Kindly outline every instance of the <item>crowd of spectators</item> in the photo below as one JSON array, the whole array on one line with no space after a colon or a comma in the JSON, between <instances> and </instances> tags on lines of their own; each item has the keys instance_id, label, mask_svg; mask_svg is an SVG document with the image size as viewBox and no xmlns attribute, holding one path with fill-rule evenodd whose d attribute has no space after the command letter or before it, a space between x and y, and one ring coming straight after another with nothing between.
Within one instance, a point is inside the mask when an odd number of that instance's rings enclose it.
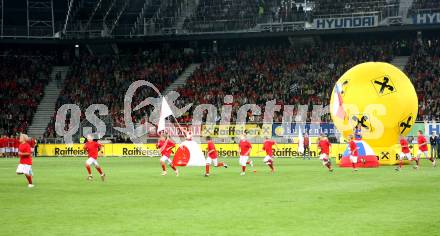
<instances>
[{"instance_id":1,"label":"crowd of spectators","mask_svg":"<svg viewBox=\"0 0 440 236\"><path fill-rule=\"evenodd\" d=\"M400 44L383 41L331 42L293 47L287 45L252 47L241 49L235 49L220 53L209 55L188 80L186 86L179 91L186 103L202 104L207 103L222 107L224 95L234 95L234 113L232 117L236 119L236 113L239 107L244 104L256 104L263 108L266 101L276 99L278 105L296 105L293 115L297 114L300 105L308 105L307 121L311 121L311 112L314 104L324 106L328 104L332 88L335 82L346 70L359 63L369 61L391 61L394 54L400 51ZM249 113L247 120L259 122L262 116L255 116ZM275 122L282 122L283 110L282 110L276 114ZM190 112L180 120L188 123L191 119ZM319 118L329 121L329 116Z\"/></svg>"},{"instance_id":2,"label":"crowd of spectators","mask_svg":"<svg viewBox=\"0 0 440 236\"><path fill-rule=\"evenodd\" d=\"M308 15L306 11L305 11L303 6L304 1L300 1L296 0L281 0L278 4L274 4L272 10L272 21L275 22L289 22L302 21L311 20L307 17Z\"/></svg>"},{"instance_id":3,"label":"crowd of spectators","mask_svg":"<svg viewBox=\"0 0 440 236\"><path fill-rule=\"evenodd\" d=\"M131 83L137 80L143 79L153 83L161 92L170 85L183 71L190 61L191 56L183 54L183 51L170 50L164 50L125 52L118 56L96 56L85 54L71 66L71 70L65 81L63 89L57 103L57 108L64 104L76 104L80 106L82 112L84 113L87 107L92 104L105 104L109 109L109 117L103 119L109 121L113 126L122 127L124 123L123 119L124 97L127 90ZM145 90L135 93L133 104L138 104L146 98L152 96L157 97L153 90ZM46 131L46 137L55 137L54 123L55 124L56 115L55 113ZM146 110L139 110L132 113L134 122L141 122L145 118ZM80 120L84 120L85 117L83 113Z\"/></svg>"},{"instance_id":4,"label":"crowd of spectators","mask_svg":"<svg viewBox=\"0 0 440 236\"><path fill-rule=\"evenodd\" d=\"M408 75L412 80L417 92L419 100L418 118L421 120L440 120L440 86L439 82L440 74L440 41L437 39L430 39L417 41L414 44L413 52L405 69Z\"/></svg>"},{"instance_id":5,"label":"crowd of spectators","mask_svg":"<svg viewBox=\"0 0 440 236\"><path fill-rule=\"evenodd\" d=\"M15 51L10 50L8 51L3 51L0 56L0 110L2 111L0 115L0 134L12 135L18 132L26 132L31 123L32 119L40 100L42 99L45 85L49 82L50 74L54 57L39 52L23 51L19 50Z\"/></svg>"}]
</instances>

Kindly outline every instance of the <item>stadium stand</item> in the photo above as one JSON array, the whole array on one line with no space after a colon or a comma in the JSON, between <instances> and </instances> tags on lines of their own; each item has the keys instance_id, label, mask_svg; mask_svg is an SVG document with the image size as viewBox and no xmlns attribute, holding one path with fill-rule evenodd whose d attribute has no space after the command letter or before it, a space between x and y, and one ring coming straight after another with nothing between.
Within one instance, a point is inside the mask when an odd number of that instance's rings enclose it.
<instances>
[{"instance_id":1,"label":"stadium stand","mask_svg":"<svg viewBox=\"0 0 440 236\"><path fill-rule=\"evenodd\" d=\"M415 41L413 52L407 65L405 71L412 80L418 94L419 102L418 118L421 120L440 120L440 90L438 80L440 76L440 43L438 39L429 39L431 40Z\"/></svg>"},{"instance_id":2,"label":"stadium stand","mask_svg":"<svg viewBox=\"0 0 440 236\"><path fill-rule=\"evenodd\" d=\"M275 22L280 20L284 22L301 21L309 20L311 19L308 19L309 14L305 11L303 6L300 1L286 0L282 0L280 4L276 6L275 11L272 11L273 18Z\"/></svg>"},{"instance_id":3,"label":"stadium stand","mask_svg":"<svg viewBox=\"0 0 440 236\"><path fill-rule=\"evenodd\" d=\"M187 82L186 86L178 91L187 103L199 104L204 103L222 105L223 95L230 94L234 95L235 108L246 103L253 103L263 106L265 101L276 99L279 104L296 104L309 105L308 122L311 118L310 111L313 105L327 105L333 84L346 70L359 63L367 61L391 61L395 52L399 52L397 44L380 41L370 41L368 42L340 42L322 43L312 46L291 47L287 45L279 46L264 46L234 50L210 55L206 58L200 67ZM275 122L281 122L282 111L275 117ZM192 119L188 115L180 120L187 123ZM249 113L249 120L257 122L261 120L255 120ZM323 119L328 120L329 116Z\"/></svg>"},{"instance_id":4,"label":"stadium stand","mask_svg":"<svg viewBox=\"0 0 440 236\"><path fill-rule=\"evenodd\" d=\"M8 50L1 53L0 58L0 110L2 111L0 115L0 133L10 135L19 132L26 132L38 105L43 95L44 87L49 82L49 75L51 71L51 66L54 61L54 57L49 53L43 53L38 51Z\"/></svg>"},{"instance_id":5,"label":"stadium stand","mask_svg":"<svg viewBox=\"0 0 440 236\"><path fill-rule=\"evenodd\" d=\"M223 103L223 96L229 94L234 95L234 108L232 117L236 118L237 108L244 103L254 103L263 107L268 100L276 99L279 105L295 105L294 115L298 113L299 105L308 105L306 121L312 121L311 111L314 105L323 106L328 105L330 93L334 83L346 70L359 63L369 61L391 61L395 55L408 54L412 45L411 41L370 40L364 41L330 41L296 47L287 44L277 45L264 45L252 47L236 47L216 53L205 54L202 64L187 81L186 85L178 90L181 96L179 106L191 103L195 104L210 103L220 107ZM90 104L103 103L109 105L110 115L109 122L116 126L123 126L123 95L132 81L139 79L145 79L157 85L161 92L180 75L189 63L190 57L176 51L144 51L117 57L101 57L85 55L73 64L71 73L66 80L62 94L58 101L57 107L67 103L79 104L83 112ZM417 78L415 84L420 97L427 92L433 92L434 88L427 91L424 72L432 69L433 63L427 65L421 54L421 47L414 46L414 52L407 68L411 77ZM188 123L192 121L192 109L179 118L179 122ZM134 122L142 122L147 111L134 112ZM46 137L56 137L54 130L54 117L46 132ZM248 121L261 122L262 117L248 113ZM146 93L136 97L134 104L138 104L144 98L155 94ZM424 102L439 104L432 96L425 96ZM276 113L275 122L282 122L283 110ZM427 66L415 68L410 65L425 63ZM436 61L435 50L430 50L433 58L428 61ZM420 117L426 117L421 102ZM330 121L328 114L320 121ZM438 73L438 68L432 73Z\"/></svg>"},{"instance_id":6,"label":"stadium stand","mask_svg":"<svg viewBox=\"0 0 440 236\"><path fill-rule=\"evenodd\" d=\"M191 56L179 51L169 50L156 51L139 51L133 52L127 51L118 56L94 56L87 54L83 55L80 59L75 61L72 66L71 72L65 80L64 88L57 102L57 108L66 103L78 104L83 112L91 104L106 104L109 108L110 117L108 121L120 128L123 124L123 113L122 115L124 95L130 85L134 80L144 79L156 85L161 92L176 79L186 67L191 60ZM56 136L54 128L55 114L47 128L45 136L52 138ZM146 92L135 96L134 104L137 104L147 97L157 95L151 93L154 91L144 91ZM134 121L138 122L144 118L146 111L138 111L133 113ZM84 120L84 115L80 118Z\"/></svg>"}]
</instances>

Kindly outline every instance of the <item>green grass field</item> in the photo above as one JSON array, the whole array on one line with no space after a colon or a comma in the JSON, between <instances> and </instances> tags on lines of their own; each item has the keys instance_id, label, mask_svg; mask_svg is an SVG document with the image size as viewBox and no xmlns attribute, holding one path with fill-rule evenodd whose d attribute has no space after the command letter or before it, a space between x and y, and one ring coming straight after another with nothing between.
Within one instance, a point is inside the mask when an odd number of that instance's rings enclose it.
<instances>
[{"instance_id":1,"label":"green grass field","mask_svg":"<svg viewBox=\"0 0 440 236\"><path fill-rule=\"evenodd\" d=\"M335 173L328 173L317 160L276 159L277 174L271 175L260 159L255 159L257 173L248 172L247 176L239 176L240 170L236 159L227 159L230 169L213 169L211 177L203 178L204 168L181 168L181 175L177 178L170 170L168 176L161 176L161 170L157 159L143 158L102 158L100 162L108 178L102 183L95 172L95 181L86 181L86 171L83 165L85 158L36 158L33 163L35 188L28 190L25 178L14 174L18 159L0 159L0 235L272 235L439 235L440 211L440 168L431 168L429 161L423 160L421 169L417 171L407 166L400 172L395 172L393 167L381 167L377 169L361 169L357 174L348 169L336 168Z\"/></svg>"}]
</instances>

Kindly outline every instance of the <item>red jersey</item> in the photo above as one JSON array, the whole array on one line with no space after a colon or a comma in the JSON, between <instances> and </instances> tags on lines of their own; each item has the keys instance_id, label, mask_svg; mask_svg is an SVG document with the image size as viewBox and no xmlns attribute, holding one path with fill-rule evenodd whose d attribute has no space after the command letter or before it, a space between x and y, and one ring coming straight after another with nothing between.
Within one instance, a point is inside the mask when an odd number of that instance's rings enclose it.
<instances>
[{"instance_id":1,"label":"red jersey","mask_svg":"<svg viewBox=\"0 0 440 236\"><path fill-rule=\"evenodd\" d=\"M9 138L5 137L4 139L3 137L3 148L9 147L8 146L8 144Z\"/></svg>"},{"instance_id":2,"label":"red jersey","mask_svg":"<svg viewBox=\"0 0 440 236\"><path fill-rule=\"evenodd\" d=\"M318 144L318 145L321 150L321 154L325 154L329 155L329 154L331 143L326 139L322 140L320 140Z\"/></svg>"},{"instance_id":3,"label":"red jersey","mask_svg":"<svg viewBox=\"0 0 440 236\"><path fill-rule=\"evenodd\" d=\"M356 143L353 140L349 142L350 153L351 153L350 155L354 156L358 156L358 151Z\"/></svg>"},{"instance_id":4,"label":"red jersey","mask_svg":"<svg viewBox=\"0 0 440 236\"><path fill-rule=\"evenodd\" d=\"M427 143L427 139L422 135L419 135L417 139L418 141L419 146L419 150L425 152L423 151L428 151ZM426 144L423 144L424 143Z\"/></svg>"},{"instance_id":5,"label":"red jersey","mask_svg":"<svg viewBox=\"0 0 440 236\"><path fill-rule=\"evenodd\" d=\"M175 145L171 140L167 139L168 140L159 140L157 144L156 143L156 147L160 149L161 151L161 155L163 156L170 157L170 156L172 152L172 148L176 147L175 146Z\"/></svg>"},{"instance_id":6,"label":"red jersey","mask_svg":"<svg viewBox=\"0 0 440 236\"><path fill-rule=\"evenodd\" d=\"M14 140L13 138L13 147L18 149L20 145L20 143L19 138L15 138Z\"/></svg>"},{"instance_id":7,"label":"red jersey","mask_svg":"<svg viewBox=\"0 0 440 236\"><path fill-rule=\"evenodd\" d=\"M96 159L98 158L98 154L99 150L102 146L101 144L95 141L88 141L84 144L84 148L87 152L89 157Z\"/></svg>"},{"instance_id":8,"label":"red jersey","mask_svg":"<svg viewBox=\"0 0 440 236\"><path fill-rule=\"evenodd\" d=\"M12 148L14 147L14 139L12 138L7 138L7 147Z\"/></svg>"},{"instance_id":9,"label":"red jersey","mask_svg":"<svg viewBox=\"0 0 440 236\"><path fill-rule=\"evenodd\" d=\"M32 165L32 155L30 154L28 155L19 155L20 161L19 163L21 164ZM25 153L31 153L31 148L29 144L27 143L21 143L23 144L19 144L18 148L18 152Z\"/></svg>"},{"instance_id":10,"label":"red jersey","mask_svg":"<svg viewBox=\"0 0 440 236\"><path fill-rule=\"evenodd\" d=\"M4 138L0 138L0 148L5 148L6 146L6 139Z\"/></svg>"},{"instance_id":11,"label":"red jersey","mask_svg":"<svg viewBox=\"0 0 440 236\"><path fill-rule=\"evenodd\" d=\"M252 147L251 143L249 141L245 140L241 140L239 143L240 153L241 156L249 156L250 152L249 154L248 152Z\"/></svg>"},{"instance_id":12,"label":"red jersey","mask_svg":"<svg viewBox=\"0 0 440 236\"><path fill-rule=\"evenodd\" d=\"M33 148L34 148L36 143L35 139L30 139L28 142L32 149Z\"/></svg>"},{"instance_id":13,"label":"red jersey","mask_svg":"<svg viewBox=\"0 0 440 236\"><path fill-rule=\"evenodd\" d=\"M263 144L263 149L266 153L267 155L272 157L273 155L273 151L272 146L275 145L276 142L272 140L265 140Z\"/></svg>"},{"instance_id":14,"label":"red jersey","mask_svg":"<svg viewBox=\"0 0 440 236\"><path fill-rule=\"evenodd\" d=\"M207 155L212 159L213 159L217 158L218 154L216 150L215 146L212 140L209 140L207 143L207 149L209 154ZM209 153L210 152L212 153Z\"/></svg>"},{"instance_id":15,"label":"red jersey","mask_svg":"<svg viewBox=\"0 0 440 236\"><path fill-rule=\"evenodd\" d=\"M407 140L405 139L401 139L400 142L401 147L401 151L405 154L410 153L410 149L409 149Z\"/></svg>"}]
</instances>

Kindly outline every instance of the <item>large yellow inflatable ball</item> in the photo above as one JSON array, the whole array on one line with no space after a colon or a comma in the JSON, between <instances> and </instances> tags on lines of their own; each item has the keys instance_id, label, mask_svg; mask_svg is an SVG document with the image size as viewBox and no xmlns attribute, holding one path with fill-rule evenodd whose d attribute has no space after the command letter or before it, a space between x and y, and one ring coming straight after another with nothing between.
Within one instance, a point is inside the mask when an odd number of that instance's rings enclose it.
<instances>
[{"instance_id":1,"label":"large yellow inflatable ball","mask_svg":"<svg viewBox=\"0 0 440 236\"><path fill-rule=\"evenodd\" d=\"M355 66L342 75L333 89L330 104L330 113L333 121L337 129L346 137L354 132L355 127L360 127L362 137L371 147L389 147L397 143L400 134L405 135L410 131L416 120L418 109L418 99L413 85L407 76L400 70L396 67L390 64L382 62L367 62Z\"/></svg>"}]
</instances>

